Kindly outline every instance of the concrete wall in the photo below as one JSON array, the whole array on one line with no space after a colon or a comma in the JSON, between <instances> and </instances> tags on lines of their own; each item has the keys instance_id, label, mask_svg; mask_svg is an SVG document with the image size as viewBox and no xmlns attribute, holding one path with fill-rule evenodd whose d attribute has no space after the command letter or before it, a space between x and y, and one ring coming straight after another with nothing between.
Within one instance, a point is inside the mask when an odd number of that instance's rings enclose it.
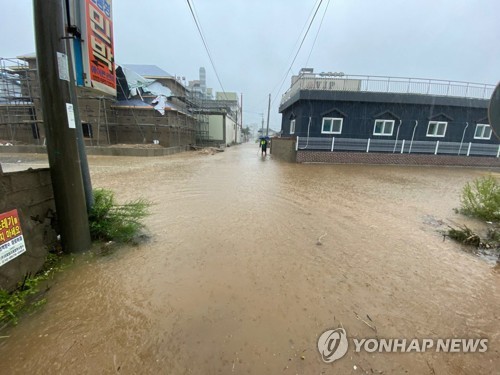
<instances>
[{"instance_id":1,"label":"concrete wall","mask_svg":"<svg viewBox=\"0 0 500 375\"><path fill-rule=\"evenodd\" d=\"M476 157L456 156L434 155L410 154L374 153L344 152L303 151L298 150L296 161L300 163L320 163L343 164L386 164L409 165L450 166L464 166L491 167L500 168L500 159L491 157Z\"/></svg>"},{"instance_id":2,"label":"concrete wall","mask_svg":"<svg viewBox=\"0 0 500 375\"><path fill-rule=\"evenodd\" d=\"M235 139L236 133L237 131L236 126L236 122L230 117L226 116L226 134L225 143L230 145L234 143L237 143L237 139Z\"/></svg>"},{"instance_id":3,"label":"concrete wall","mask_svg":"<svg viewBox=\"0 0 500 375\"><path fill-rule=\"evenodd\" d=\"M219 141L224 141L223 122L223 115L209 115L209 138L210 140Z\"/></svg>"},{"instance_id":4,"label":"concrete wall","mask_svg":"<svg viewBox=\"0 0 500 375\"><path fill-rule=\"evenodd\" d=\"M9 173L3 173L0 166L0 214L17 208L27 251L0 267L0 288L8 290L14 289L18 282L22 281L26 274L34 274L40 270L45 261L48 251L56 242L56 233L52 225L55 212L55 207L49 169L40 169Z\"/></svg>"},{"instance_id":5,"label":"concrete wall","mask_svg":"<svg viewBox=\"0 0 500 375\"><path fill-rule=\"evenodd\" d=\"M296 139L292 138L271 138L271 149L270 151L274 158L285 161L290 162L296 162L297 152L295 149L296 145Z\"/></svg>"},{"instance_id":6,"label":"concrete wall","mask_svg":"<svg viewBox=\"0 0 500 375\"><path fill-rule=\"evenodd\" d=\"M13 106L2 104L0 107L0 142L9 142L16 141L31 144L36 144L40 143L43 136L43 125L37 122L35 114L35 107L31 105L21 105Z\"/></svg>"},{"instance_id":7,"label":"concrete wall","mask_svg":"<svg viewBox=\"0 0 500 375\"><path fill-rule=\"evenodd\" d=\"M209 115L209 141L218 141L226 145L230 145L235 143L239 143L242 141L238 138L239 136L238 131L235 120L231 117L226 114L219 113L221 114L213 114Z\"/></svg>"},{"instance_id":8,"label":"concrete wall","mask_svg":"<svg viewBox=\"0 0 500 375\"><path fill-rule=\"evenodd\" d=\"M122 156L152 157L159 156L164 156L186 151L189 151L189 146L182 146L165 148L161 147L155 148L130 148L114 147L87 147L86 150L88 155Z\"/></svg>"},{"instance_id":9,"label":"concrete wall","mask_svg":"<svg viewBox=\"0 0 500 375\"><path fill-rule=\"evenodd\" d=\"M169 155L181 152L187 151L191 148L188 146L159 147L144 148L111 146L101 147L87 146L86 151L87 155L123 156L142 156L146 157L151 156L162 156ZM5 154L20 153L37 153L44 154L47 152L46 147L42 146L26 145L16 146L0 147L0 154L5 153Z\"/></svg>"}]
</instances>

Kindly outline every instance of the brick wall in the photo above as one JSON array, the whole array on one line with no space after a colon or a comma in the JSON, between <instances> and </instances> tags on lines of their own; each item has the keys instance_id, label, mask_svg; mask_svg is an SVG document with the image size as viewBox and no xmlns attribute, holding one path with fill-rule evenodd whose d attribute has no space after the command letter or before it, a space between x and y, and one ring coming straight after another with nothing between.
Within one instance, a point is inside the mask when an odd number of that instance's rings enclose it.
<instances>
[{"instance_id":1,"label":"brick wall","mask_svg":"<svg viewBox=\"0 0 500 375\"><path fill-rule=\"evenodd\" d=\"M384 164L407 165L438 165L463 166L500 167L500 159L491 157L476 157L418 154L367 153L357 152L339 152L317 151L298 151L296 161L299 163L312 163L351 164Z\"/></svg>"},{"instance_id":2,"label":"brick wall","mask_svg":"<svg viewBox=\"0 0 500 375\"><path fill-rule=\"evenodd\" d=\"M15 288L18 282L22 281L26 274L33 274L40 270L45 261L49 248L56 243L56 233L52 225L54 219L55 207L49 168L8 173L3 173L0 165L0 214L17 208L27 251L0 267L0 288L8 290Z\"/></svg>"}]
</instances>

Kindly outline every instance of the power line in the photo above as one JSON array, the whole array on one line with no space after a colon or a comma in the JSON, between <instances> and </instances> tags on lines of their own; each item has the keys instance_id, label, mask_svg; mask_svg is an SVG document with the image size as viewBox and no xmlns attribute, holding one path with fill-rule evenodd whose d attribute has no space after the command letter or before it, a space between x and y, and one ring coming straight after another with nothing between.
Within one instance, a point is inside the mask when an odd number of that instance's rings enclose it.
<instances>
[{"instance_id":1,"label":"power line","mask_svg":"<svg viewBox=\"0 0 500 375\"><path fill-rule=\"evenodd\" d=\"M307 68L308 64L308 63L314 48L318 37L324 20L326 14L330 3L330 0L328 0L322 17L320 23L315 37L309 54L305 65Z\"/></svg>"},{"instance_id":2,"label":"power line","mask_svg":"<svg viewBox=\"0 0 500 375\"><path fill-rule=\"evenodd\" d=\"M279 93L289 73L290 72L297 57L306 38L315 18L319 9L320 8L323 1L324 0L320 0L318 6L317 6L313 16L304 35L297 51L291 64L284 77L278 90L278 94ZM278 95L276 95L272 103L274 106L274 103Z\"/></svg>"},{"instance_id":3,"label":"power line","mask_svg":"<svg viewBox=\"0 0 500 375\"><path fill-rule=\"evenodd\" d=\"M301 37L304 33L308 24L308 23L312 16L314 12L316 5L320 0L317 0L313 6L308 17L306 19L301 32L298 36L296 41L293 46L292 50L286 60L287 61L289 61L292 57L295 49L299 44ZM273 88L271 92L272 93L274 92L280 83L280 81L279 80ZM288 73L289 72L285 73L288 74Z\"/></svg>"},{"instance_id":4,"label":"power line","mask_svg":"<svg viewBox=\"0 0 500 375\"><path fill-rule=\"evenodd\" d=\"M194 8L194 4L193 0L186 0L186 1L188 5L192 16L197 28L208 56L211 64L214 71L219 84L224 94L225 99L227 100L227 95L221 81L213 60L205 38L202 31L201 26L195 14ZM193 5L190 3L193 2Z\"/></svg>"}]
</instances>

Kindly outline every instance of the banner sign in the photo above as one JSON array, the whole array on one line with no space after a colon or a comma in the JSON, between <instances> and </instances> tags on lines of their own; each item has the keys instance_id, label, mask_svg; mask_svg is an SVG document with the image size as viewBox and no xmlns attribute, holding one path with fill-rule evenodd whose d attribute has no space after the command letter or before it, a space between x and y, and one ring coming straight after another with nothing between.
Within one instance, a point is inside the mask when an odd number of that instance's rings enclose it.
<instances>
[{"instance_id":1,"label":"banner sign","mask_svg":"<svg viewBox=\"0 0 500 375\"><path fill-rule=\"evenodd\" d=\"M111 0L85 0L86 28L86 44L88 55L88 69L87 74L91 81L86 83L92 87L112 95L116 95L116 76L114 58L114 51Z\"/></svg>"},{"instance_id":2,"label":"banner sign","mask_svg":"<svg viewBox=\"0 0 500 375\"><path fill-rule=\"evenodd\" d=\"M0 214L0 266L1 266L25 252L26 250L17 209Z\"/></svg>"}]
</instances>

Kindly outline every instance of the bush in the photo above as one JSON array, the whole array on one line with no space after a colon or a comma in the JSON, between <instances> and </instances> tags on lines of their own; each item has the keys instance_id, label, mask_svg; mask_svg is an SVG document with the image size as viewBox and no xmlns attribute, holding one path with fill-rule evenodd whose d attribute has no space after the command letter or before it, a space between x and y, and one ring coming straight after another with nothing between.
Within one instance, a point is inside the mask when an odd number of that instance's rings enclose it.
<instances>
[{"instance_id":1,"label":"bush","mask_svg":"<svg viewBox=\"0 0 500 375\"><path fill-rule=\"evenodd\" d=\"M491 176L478 178L471 183L467 183L464 187L460 198L461 202L461 207L460 212L466 215L475 217L489 221L500 222L500 186L495 178Z\"/></svg>"},{"instance_id":2,"label":"bush","mask_svg":"<svg viewBox=\"0 0 500 375\"><path fill-rule=\"evenodd\" d=\"M120 205L116 204L113 192L105 189L94 189L94 204L89 214L89 223L92 240L124 242L131 242L144 226L142 219L148 215L151 204L143 198Z\"/></svg>"},{"instance_id":3,"label":"bush","mask_svg":"<svg viewBox=\"0 0 500 375\"><path fill-rule=\"evenodd\" d=\"M480 237L469 228L464 225L463 227L455 228L450 227L446 234L449 237L453 239L458 242L462 243L466 245L472 245L478 247L482 244Z\"/></svg>"}]
</instances>

